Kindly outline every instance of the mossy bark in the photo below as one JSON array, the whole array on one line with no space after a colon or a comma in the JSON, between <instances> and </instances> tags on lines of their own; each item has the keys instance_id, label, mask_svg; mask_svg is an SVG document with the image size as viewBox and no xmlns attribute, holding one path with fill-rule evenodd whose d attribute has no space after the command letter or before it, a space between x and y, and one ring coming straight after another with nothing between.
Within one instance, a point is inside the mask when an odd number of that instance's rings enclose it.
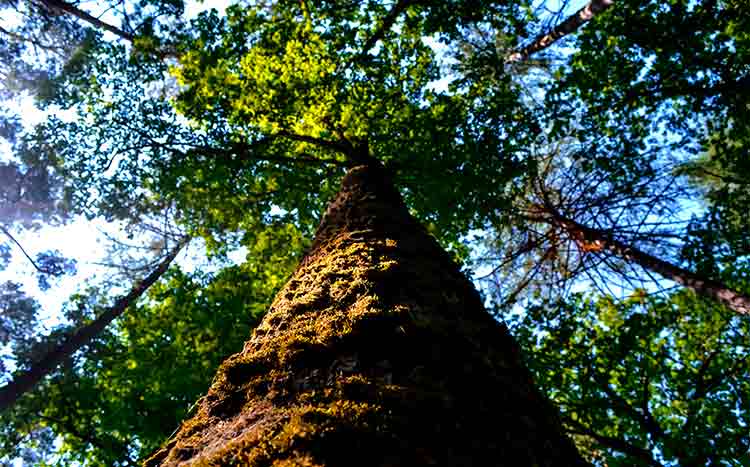
<instances>
[{"instance_id":1,"label":"mossy bark","mask_svg":"<svg viewBox=\"0 0 750 467\"><path fill-rule=\"evenodd\" d=\"M553 408L536 390L508 331L485 312L478 293L443 249L409 213L381 168L361 166L351 170L322 220L312 248L242 350L222 364L208 393L201 401L195 415L184 423L163 449L147 460L145 466L419 466L423 465L572 466L584 464L570 441L563 435Z\"/></svg>"}]
</instances>

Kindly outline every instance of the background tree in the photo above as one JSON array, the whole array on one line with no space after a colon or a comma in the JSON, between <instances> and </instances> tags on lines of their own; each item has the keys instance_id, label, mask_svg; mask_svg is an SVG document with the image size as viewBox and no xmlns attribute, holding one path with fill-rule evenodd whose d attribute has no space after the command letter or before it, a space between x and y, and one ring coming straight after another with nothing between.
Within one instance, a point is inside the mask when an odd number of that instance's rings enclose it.
<instances>
[{"instance_id":1,"label":"background tree","mask_svg":"<svg viewBox=\"0 0 750 467\"><path fill-rule=\"evenodd\" d=\"M746 52L744 33L737 33L737 26L748 20L731 2L719 5L713 1L696 7L678 1L665 8L652 1L603 11L577 37L577 51L570 57L545 66L548 73L536 74L535 82L545 90L526 98L548 130L527 153L530 171L516 186L514 203L499 201L500 214L494 228L489 229L490 244L488 265L501 274L495 282L511 304L526 287L548 293L567 290L572 278L583 276L606 293L649 285L648 289L660 289L660 275L718 298L743 313L749 308L740 286L731 283L720 273L748 255L735 249L726 256L730 244L743 244L748 236L734 227L735 235L725 236L730 225L742 225L738 217L722 226L716 214L743 211L743 185L732 185L732 196L716 196L720 190L708 190L707 204L700 203L702 196L685 176L700 155L711 153L714 166L723 165L717 172L742 167L747 152L742 139L744 123L730 123L746 113ZM664 48L665 37L645 37L642 25L679 37ZM543 199L571 223L551 222L555 216L540 214ZM681 60L692 50L699 50L700 60ZM728 144L717 135L731 132L737 139ZM711 43L714 34L723 34L726 43ZM712 262L722 256L727 259L719 267ZM732 207L722 208L723 200L732 200ZM669 66L677 62L689 62L689 66ZM507 282L505 274L518 276ZM516 78L521 83L528 72ZM703 85L705 92L693 92Z\"/></svg>"},{"instance_id":2,"label":"background tree","mask_svg":"<svg viewBox=\"0 0 750 467\"><path fill-rule=\"evenodd\" d=\"M10 1L0 3L4 21L0 28L0 55L2 64L0 98L7 102L21 103L31 95L48 111L54 111L58 106L77 98L68 94L71 80L80 79L94 50L102 45L102 32L108 31L137 44L142 49L146 38L154 35L154 19L169 13L180 13L181 4L127 5L121 2L109 6L109 15L122 15L124 28L129 28L137 21L139 32L127 33L101 20L72 3L52 1ZM13 157L0 163L0 233L3 237L2 252L9 261L11 253L24 257L36 269L40 289L47 290L51 285L50 278L76 273L75 260L63 258L57 250L29 252L21 240L24 233L37 230L44 226L58 226L70 220L80 209L71 208L70 190L65 185L66 174L61 170L60 148L51 140L46 140L41 128L24 131L21 121L10 106L1 116L2 137L8 144ZM5 353L4 364L13 361L16 368L24 366L13 352ZM16 311L3 314L9 326L17 326L10 322L21 317ZM9 310L16 309L16 300L5 304ZM26 363L42 357L25 355ZM17 294L21 290L18 286L8 283ZM3 382L8 383L9 375L3 372ZM37 307L25 307L26 311L36 311ZM52 338L47 347L57 345ZM37 317L28 317L27 321L35 321Z\"/></svg>"},{"instance_id":3,"label":"background tree","mask_svg":"<svg viewBox=\"0 0 750 467\"><path fill-rule=\"evenodd\" d=\"M26 365L20 366L14 371L13 378L0 388L0 409L4 410L13 404L59 365L67 360L76 352L86 345L106 328L112 321L118 317L167 271L171 263L189 240L185 238L177 242L166 255L159 265L145 277L134 285L128 293L118 298L112 306L104 310L89 323L85 323L61 338L58 343L53 343L48 350L29 359Z\"/></svg>"},{"instance_id":4,"label":"background tree","mask_svg":"<svg viewBox=\"0 0 750 467\"><path fill-rule=\"evenodd\" d=\"M539 158L537 173L524 181L518 197L500 224L493 229L494 235L485 240L487 249L501 253L483 260L493 268L490 274L492 291L505 297L506 306L513 305L520 297L532 294L562 294L579 283L582 278L598 288L603 294L617 296L612 287L628 292L642 287L663 288L659 281L666 279L726 305L742 315L750 313L750 299L744 290L724 281L705 269L693 270L681 265L683 252L695 242L690 227L691 219L683 213L690 209L688 199L699 194L675 173L676 169L660 167L649 174L643 172L635 183L625 179L614 170L624 171L622 166L597 169L592 167L585 149L573 141L566 141L551 149L550 154Z\"/></svg>"},{"instance_id":5,"label":"background tree","mask_svg":"<svg viewBox=\"0 0 750 467\"><path fill-rule=\"evenodd\" d=\"M560 407L566 428L585 448L595 465L681 466L742 465L750 460L750 439L747 432L750 359L747 353L747 319L688 291L681 291L665 298L636 295L621 303L605 296L597 299L575 294L568 302L552 302L529 308L526 315L513 321L511 327L520 340L537 381Z\"/></svg>"}]
</instances>

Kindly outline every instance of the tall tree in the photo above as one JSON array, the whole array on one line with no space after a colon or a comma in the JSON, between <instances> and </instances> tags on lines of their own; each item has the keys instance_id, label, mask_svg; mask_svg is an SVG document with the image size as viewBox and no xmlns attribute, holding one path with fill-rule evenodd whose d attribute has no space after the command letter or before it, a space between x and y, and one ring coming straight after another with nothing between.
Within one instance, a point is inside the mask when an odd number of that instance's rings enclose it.
<instances>
[{"instance_id":1,"label":"tall tree","mask_svg":"<svg viewBox=\"0 0 750 467\"><path fill-rule=\"evenodd\" d=\"M94 40L86 58L55 84L55 100L76 115L50 119L40 127L38 140L54 147L74 212L132 222L165 206L175 207L178 222L193 235L204 239L210 250L222 251L284 219L305 235L312 235L326 201L337 191L338 179L348 167L378 159L388 167L410 211L456 255L466 251L460 240L469 230L517 224L501 207L511 206L523 186L508 182L533 179L538 165L530 150L539 145L541 135L561 136L561 127L580 125L574 136L592 148L588 162L607 166L596 174L611 175L622 186L642 186L652 174L641 111L609 117L617 105L597 107L582 88L601 86L604 94L630 85L626 77L610 86L607 75L593 83L586 81L610 65L595 46L604 42L618 65L634 58L607 41L609 32L649 24L669 32L680 8L663 14L657 2L640 2L658 22L622 21L640 12L627 4L593 17L582 33L581 49L596 60L578 57L549 79L563 78L559 92L550 94L544 112L529 112L530 102L539 97L538 83L516 73L535 64L504 65L505 54L481 54L465 46L478 36L500 39L509 51L524 43L514 36L525 27L531 2L454 1L450 2L364 1L359 3L278 1L230 6L225 17L212 13L202 14L174 44L180 63L169 70L158 54L133 55L128 41ZM130 456L143 439L151 443L157 430L124 416L122 422L76 424L45 409L48 419L25 431L47 441L48 427L81 445L106 446L110 433ZM127 385L121 405L104 403L100 407L127 407L140 414L146 403L138 399L146 382ZM39 389L71 394L83 379L90 388L100 383L77 376L55 385L62 368ZM640 230L637 244L652 246L657 230ZM299 375L302 370L281 362L272 375ZM130 369L107 360L118 373L114 381L127 381ZM335 363L323 373L346 373L347 363ZM118 435L123 426L143 431L131 438ZM111 375L94 360L87 362L97 375ZM284 382L259 378L257 384L283 387ZM209 295L219 303L206 304L209 310L220 309L220 297ZM566 113L571 107L585 115L573 119ZM116 457L84 457L92 464ZM731 48L713 48L723 60ZM605 177L597 196L613 184ZM631 73L633 65L607 73ZM128 342L130 331L112 338ZM600 226L574 217L580 225ZM657 69L675 58L668 54ZM102 391L110 401L115 389ZM170 82L170 70L180 82ZM686 13L706 10L688 7ZM663 144L662 154L674 145ZM302 365L291 356L291 365Z\"/></svg>"},{"instance_id":2,"label":"tall tree","mask_svg":"<svg viewBox=\"0 0 750 467\"><path fill-rule=\"evenodd\" d=\"M569 441L560 432L554 411L536 390L507 329L493 320L484 310L479 295L446 253L411 216L378 161L351 169L321 222L311 248L241 352L225 361L193 418L186 420L165 448L146 461L146 466L184 465L188 463L266 465L279 462L309 465L467 465L492 459L498 465L585 465Z\"/></svg>"}]
</instances>

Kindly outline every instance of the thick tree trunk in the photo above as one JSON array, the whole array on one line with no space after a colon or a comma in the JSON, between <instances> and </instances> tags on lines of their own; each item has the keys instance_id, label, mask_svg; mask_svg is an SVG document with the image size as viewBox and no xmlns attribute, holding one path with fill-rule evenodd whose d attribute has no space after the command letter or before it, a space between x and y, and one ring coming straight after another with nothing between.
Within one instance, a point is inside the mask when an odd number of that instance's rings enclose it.
<instances>
[{"instance_id":1,"label":"thick tree trunk","mask_svg":"<svg viewBox=\"0 0 750 467\"><path fill-rule=\"evenodd\" d=\"M486 465L529 466L573 466L585 464L562 431L553 408L536 389L506 328L487 315L477 292L446 253L409 214L400 197L380 168L361 166L350 170L337 197L330 205L322 221L312 247L242 351L223 362L207 395L199 401L196 415L185 421L161 450L145 462L146 466L454 466Z\"/></svg>"},{"instance_id":2,"label":"thick tree trunk","mask_svg":"<svg viewBox=\"0 0 750 467\"><path fill-rule=\"evenodd\" d=\"M701 295L717 300L736 312L742 314L750 314L750 297L737 292L720 282L703 276L668 262L628 244L613 238L604 231L588 227L553 212L553 221L565 230L576 241L591 248L598 250L604 250L620 258L636 264L647 270L654 272L685 287L690 289Z\"/></svg>"},{"instance_id":3,"label":"thick tree trunk","mask_svg":"<svg viewBox=\"0 0 750 467\"><path fill-rule=\"evenodd\" d=\"M550 31L539 35L530 43L524 47L515 51L506 58L506 63L512 63L526 60L533 54L549 47L564 37L573 33L594 17L607 9L613 5L614 0L591 0L590 2L575 13L571 15Z\"/></svg>"},{"instance_id":4,"label":"thick tree trunk","mask_svg":"<svg viewBox=\"0 0 750 467\"><path fill-rule=\"evenodd\" d=\"M128 293L117 300L114 305L106 310L91 322L81 327L68 337L60 344L32 364L30 368L15 375L13 379L4 386L0 387L0 412L11 406L22 396L33 388L59 365L70 357L93 339L140 297L165 273L174 259L187 243L187 238L176 245L150 274L142 280L134 285Z\"/></svg>"}]
</instances>

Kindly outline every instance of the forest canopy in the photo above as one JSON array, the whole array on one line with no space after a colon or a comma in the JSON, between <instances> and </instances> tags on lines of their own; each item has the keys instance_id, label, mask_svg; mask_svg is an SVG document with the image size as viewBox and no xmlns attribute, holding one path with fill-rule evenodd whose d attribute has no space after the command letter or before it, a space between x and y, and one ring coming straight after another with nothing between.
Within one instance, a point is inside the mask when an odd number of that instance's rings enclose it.
<instances>
[{"instance_id":1,"label":"forest canopy","mask_svg":"<svg viewBox=\"0 0 750 467\"><path fill-rule=\"evenodd\" d=\"M492 2L483 0L237 1L219 10L201 2L0 0L0 315L0 462L4 465L131 466L147 458L194 409L222 360L239 350L312 243L316 228L348 168L376 161L388 172L410 212L473 278L495 320L508 324L539 387L558 408L564 429L589 463L602 466L750 466L750 11L742 0L525 1ZM105 226L106 254L90 278L78 273L81 262L62 253L57 229L76 223ZM43 309L43 294L64 295L60 309ZM51 232L43 250L27 246L37 232ZM74 278L74 292L58 285Z\"/></svg>"}]
</instances>

